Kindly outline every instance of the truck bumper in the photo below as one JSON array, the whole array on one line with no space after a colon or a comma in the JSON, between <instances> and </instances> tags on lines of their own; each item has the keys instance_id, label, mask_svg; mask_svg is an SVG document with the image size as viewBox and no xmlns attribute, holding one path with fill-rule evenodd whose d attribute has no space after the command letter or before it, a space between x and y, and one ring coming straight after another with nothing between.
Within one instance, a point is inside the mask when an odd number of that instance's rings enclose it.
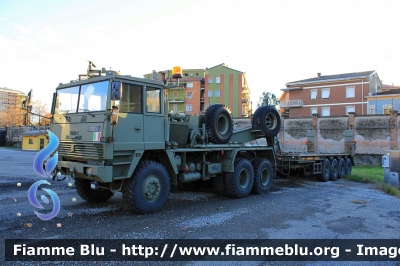
<instances>
[{"instance_id":1,"label":"truck bumper","mask_svg":"<svg viewBox=\"0 0 400 266\"><path fill-rule=\"evenodd\" d=\"M77 177L105 183L108 183L113 181L113 173L112 166L102 166L90 165L73 162L63 161L59 161L57 164L58 169L61 173L65 174L69 174L73 171ZM92 170L93 175L92 176L88 176L85 172L86 168L91 168Z\"/></svg>"}]
</instances>

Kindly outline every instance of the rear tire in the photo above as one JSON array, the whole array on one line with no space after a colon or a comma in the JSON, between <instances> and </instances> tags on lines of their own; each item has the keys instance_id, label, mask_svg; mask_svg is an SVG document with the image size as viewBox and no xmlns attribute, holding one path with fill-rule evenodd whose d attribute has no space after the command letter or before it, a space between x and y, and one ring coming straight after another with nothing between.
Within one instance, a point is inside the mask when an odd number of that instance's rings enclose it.
<instances>
[{"instance_id":1,"label":"rear tire","mask_svg":"<svg viewBox=\"0 0 400 266\"><path fill-rule=\"evenodd\" d=\"M223 144L227 143L230 139L233 133L233 121L227 106L220 104L215 104L208 107L205 113L206 129L208 135L212 143L216 143Z\"/></svg>"},{"instance_id":2,"label":"rear tire","mask_svg":"<svg viewBox=\"0 0 400 266\"><path fill-rule=\"evenodd\" d=\"M225 188L224 179L224 173L220 174L216 174L218 175L212 179L213 183L213 187L214 187L216 193L221 196L227 196L227 193Z\"/></svg>"},{"instance_id":3,"label":"rear tire","mask_svg":"<svg viewBox=\"0 0 400 266\"><path fill-rule=\"evenodd\" d=\"M352 171L352 164L350 158L347 158L346 161L345 167L346 171L346 175L351 175Z\"/></svg>"},{"instance_id":4,"label":"rear tire","mask_svg":"<svg viewBox=\"0 0 400 266\"><path fill-rule=\"evenodd\" d=\"M225 188L228 196L235 198L242 198L248 196L252 188L254 180L254 173L253 168L249 160L243 158L239 158L235 160L234 168L234 172L230 173L225 173L224 180Z\"/></svg>"},{"instance_id":5,"label":"rear tire","mask_svg":"<svg viewBox=\"0 0 400 266\"><path fill-rule=\"evenodd\" d=\"M339 171L338 167L338 163L337 159L333 159L331 162L330 176L330 180L332 181L336 181L338 177Z\"/></svg>"},{"instance_id":6,"label":"rear tire","mask_svg":"<svg viewBox=\"0 0 400 266\"><path fill-rule=\"evenodd\" d=\"M92 203L96 203L105 202L113 196L113 193L110 191L105 189L99 190L95 190L91 189L91 180L84 179L80 178L76 178L75 180L75 184L76 190L79 196L83 199L87 201Z\"/></svg>"},{"instance_id":7,"label":"rear tire","mask_svg":"<svg viewBox=\"0 0 400 266\"><path fill-rule=\"evenodd\" d=\"M167 201L170 189L170 182L168 173L164 166L154 161L142 161L134 172L132 178L125 180L122 188L123 198L126 208L134 212L141 214L149 213L158 211Z\"/></svg>"},{"instance_id":8,"label":"rear tire","mask_svg":"<svg viewBox=\"0 0 400 266\"><path fill-rule=\"evenodd\" d=\"M330 176L330 162L328 158L325 158L323 162L322 163L322 171L317 177L319 181L323 182L327 182L329 180Z\"/></svg>"},{"instance_id":9,"label":"rear tire","mask_svg":"<svg viewBox=\"0 0 400 266\"><path fill-rule=\"evenodd\" d=\"M338 178L344 178L345 174L346 174L345 165L345 160L342 158L340 158L338 165Z\"/></svg>"},{"instance_id":10,"label":"rear tire","mask_svg":"<svg viewBox=\"0 0 400 266\"><path fill-rule=\"evenodd\" d=\"M254 181L252 189L252 192L258 194L265 193L271 188L273 179L272 168L271 164L268 160L263 158L255 159L252 163L254 174Z\"/></svg>"}]
</instances>

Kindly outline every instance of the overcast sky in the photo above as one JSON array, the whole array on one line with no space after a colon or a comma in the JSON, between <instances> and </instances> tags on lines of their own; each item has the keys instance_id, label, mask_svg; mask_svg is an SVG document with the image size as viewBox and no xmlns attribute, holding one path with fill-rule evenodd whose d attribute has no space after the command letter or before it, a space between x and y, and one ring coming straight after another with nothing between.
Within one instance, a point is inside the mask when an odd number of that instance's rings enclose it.
<instances>
[{"instance_id":1,"label":"overcast sky","mask_svg":"<svg viewBox=\"0 0 400 266\"><path fill-rule=\"evenodd\" d=\"M100 68L119 70L124 74L140 77L154 70L161 71L178 65L185 69L210 67L223 63L246 74L254 105L263 91L271 91L279 97L287 82L314 77L320 72L324 75L376 70L385 84L400 85L400 21L398 1L360 1L350 0L320 1L294 0L290 1L182 0L134 0L130 1L108 0L89 1L85 0L1 0L0 5L0 87L6 87L26 92L33 88L34 97L51 105L51 96L57 85L78 78L78 74L86 74L87 61L91 60Z\"/></svg>"}]
</instances>

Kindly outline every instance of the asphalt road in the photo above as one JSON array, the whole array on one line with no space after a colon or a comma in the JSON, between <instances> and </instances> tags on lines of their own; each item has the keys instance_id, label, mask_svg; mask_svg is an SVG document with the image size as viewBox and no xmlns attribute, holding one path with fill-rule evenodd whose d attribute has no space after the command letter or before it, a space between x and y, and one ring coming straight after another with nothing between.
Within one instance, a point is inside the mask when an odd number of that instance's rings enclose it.
<instances>
[{"instance_id":1,"label":"asphalt road","mask_svg":"<svg viewBox=\"0 0 400 266\"><path fill-rule=\"evenodd\" d=\"M34 213L35 208L30 203L27 196L28 189L36 181L44 179L34 172L32 165L36 153L10 149L0 148L0 227L1 249L0 265L15 265L15 262L4 262L4 239L22 238L47 239L99 238L106 239L258 239L389 239L400 239L400 200L375 189L372 185L343 180L324 183L318 182L313 178L298 177L274 180L271 191L263 195L252 195L243 199L234 199L217 196L211 189L200 192L183 192L171 193L167 203L160 212L146 215L134 215L122 208L122 193L115 194L107 203L94 205L86 202L77 195L72 179L59 182L50 180L51 186L46 186L58 194L61 204L61 209L58 216L48 221L42 221ZM137 265L233 265L268 265L272 262L205 262L162 262L156 263L138 262ZM285 263L273 262L271 264L312 265L327 264L322 262L299 262ZM91 265L132 265L128 262L92 262ZM25 262L17 265L53 265L55 262ZM394 262L360 263L353 262L352 265L379 264L394 265ZM81 262L59 262L58 265L82 265ZM339 264L330 262L331 266Z\"/></svg>"}]
</instances>

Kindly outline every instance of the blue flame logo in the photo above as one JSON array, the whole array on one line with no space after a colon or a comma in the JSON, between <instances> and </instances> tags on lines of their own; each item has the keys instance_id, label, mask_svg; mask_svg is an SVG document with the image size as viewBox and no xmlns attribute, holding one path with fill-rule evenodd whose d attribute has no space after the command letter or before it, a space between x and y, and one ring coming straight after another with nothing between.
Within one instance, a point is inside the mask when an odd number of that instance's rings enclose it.
<instances>
[{"instance_id":1,"label":"blue flame logo","mask_svg":"<svg viewBox=\"0 0 400 266\"><path fill-rule=\"evenodd\" d=\"M51 153L57 149L59 142L58 138L54 135L51 131L47 130L49 137L49 142L47 146L37 153L34 160L33 167L36 173L44 177L49 177L51 173L54 169L57 163L58 159L58 152L55 152L54 156L50 157ZM50 189L42 188L42 190L46 191L50 196L53 202L53 209L51 213L47 214L43 214L36 211L33 212L41 219L46 221L51 219L58 215L60 208L60 201L56 193ZM35 207L41 209L45 208L38 202L36 195L38 187L43 184L51 185L48 181L44 180L40 180L31 185L28 191L28 198L31 204ZM49 199L45 195L41 195L42 201L47 204L49 203Z\"/></svg>"},{"instance_id":2,"label":"blue flame logo","mask_svg":"<svg viewBox=\"0 0 400 266\"><path fill-rule=\"evenodd\" d=\"M37 216L39 218L46 221L51 219L58 215L58 214L60 210L60 201L56 193L50 189L42 188L42 190L46 191L50 196L53 202L53 209L51 213L47 214L43 214L39 212L35 211L34 212ZM42 184L52 185L47 181L45 180L40 180L31 185L31 186L28 191L28 198L30 202L33 206L37 208L41 209L45 208L38 202L36 195L38 187ZM44 195L41 195L41 199L42 199L44 203L48 204L49 202L48 198Z\"/></svg>"},{"instance_id":3,"label":"blue flame logo","mask_svg":"<svg viewBox=\"0 0 400 266\"><path fill-rule=\"evenodd\" d=\"M34 160L34 162L33 167L36 173L44 177L49 177L49 176L54 169L57 163L58 159L58 152L55 153L53 157L50 157L47 161L45 165L45 169L43 169L43 165L45 161L51 154L51 153L57 149L59 142L58 138L54 135L51 131L47 130L50 139L48 145L40 151L37 154Z\"/></svg>"}]
</instances>

